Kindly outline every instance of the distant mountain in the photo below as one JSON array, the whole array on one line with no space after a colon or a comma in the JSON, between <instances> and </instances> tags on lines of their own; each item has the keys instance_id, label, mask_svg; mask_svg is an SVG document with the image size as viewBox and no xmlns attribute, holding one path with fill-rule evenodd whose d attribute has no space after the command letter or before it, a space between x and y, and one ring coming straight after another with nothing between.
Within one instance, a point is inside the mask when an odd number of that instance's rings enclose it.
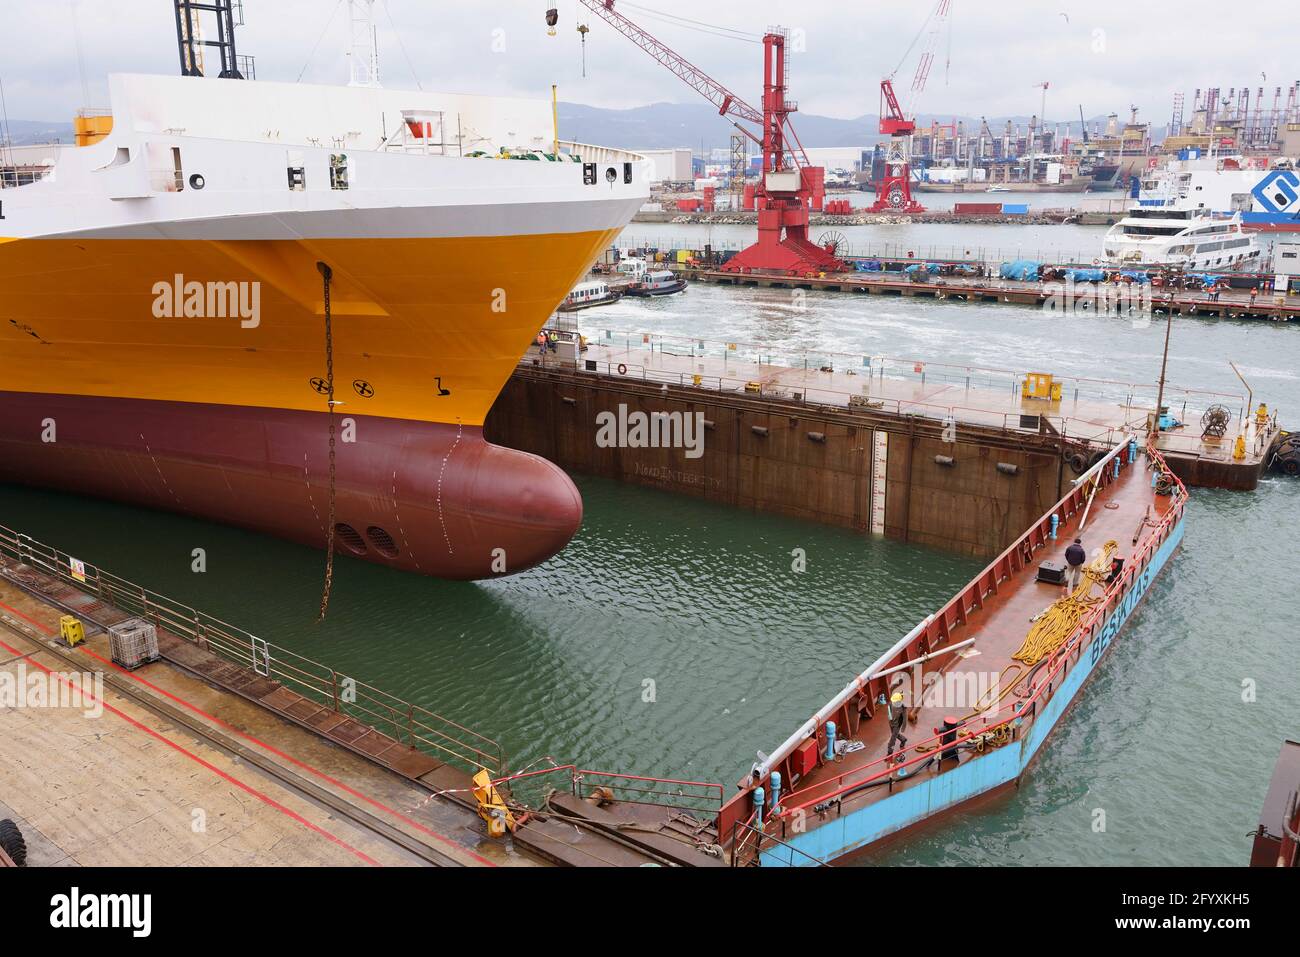
<instances>
[{"instance_id":1,"label":"distant mountain","mask_svg":"<svg viewBox=\"0 0 1300 957\"><path fill-rule=\"evenodd\" d=\"M0 140L4 139L5 133L12 139L12 145L17 146L41 144L53 142L71 142L74 136L72 124L64 122L30 121L24 120L9 120L6 124L0 119Z\"/></svg>"},{"instance_id":2,"label":"distant mountain","mask_svg":"<svg viewBox=\"0 0 1300 957\"><path fill-rule=\"evenodd\" d=\"M616 110L562 102L559 107L561 134L567 140L627 148L660 149L688 147L697 153L702 145L708 150L728 147L734 128L711 107L704 104L658 103L630 109ZM870 145L882 139L878 131L878 116L870 113L850 120L800 113L794 116L794 126L804 147L837 147ZM928 127L933 120L945 124L961 121L970 135L980 130L980 117L922 114L918 119L918 127ZM1015 127L1027 128L1030 116L988 117L992 135L1001 136L1008 118ZM1089 129L1104 128L1106 116L1088 118ZM1076 121L1069 124L1070 136L1077 139L1081 125Z\"/></svg>"}]
</instances>

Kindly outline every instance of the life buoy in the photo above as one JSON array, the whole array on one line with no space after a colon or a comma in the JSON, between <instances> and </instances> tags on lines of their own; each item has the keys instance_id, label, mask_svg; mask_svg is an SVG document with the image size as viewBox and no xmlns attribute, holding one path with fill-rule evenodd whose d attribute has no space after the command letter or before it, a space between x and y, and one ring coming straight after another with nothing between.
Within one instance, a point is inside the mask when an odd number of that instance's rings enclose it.
<instances>
[{"instance_id":1,"label":"life buoy","mask_svg":"<svg viewBox=\"0 0 1300 957\"><path fill-rule=\"evenodd\" d=\"M618 366L618 373L621 375L626 375L627 371L627 365L620 363Z\"/></svg>"}]
</instances>

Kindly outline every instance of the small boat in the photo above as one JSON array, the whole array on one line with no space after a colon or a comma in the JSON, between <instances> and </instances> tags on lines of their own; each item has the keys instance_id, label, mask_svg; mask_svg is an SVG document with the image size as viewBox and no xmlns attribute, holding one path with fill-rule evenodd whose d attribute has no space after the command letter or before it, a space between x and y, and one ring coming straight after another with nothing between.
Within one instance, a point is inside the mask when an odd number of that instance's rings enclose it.
<instances>
[{"instance_id":1,"label":"small boat","mask_svg":"<svg viewBox=\"0 0 1300 957\"><path fill-rule=\"evenodd\" d=\"M630 296L649 297L670 295L684 291L687 286L686 280L677 276L669 270L648 271L643 280L633 283L626 288L625 294Z\"/></svg>"},{"instance_id":2,"label":"small boat","mask_svg":"<svg viewBox=\"0 0 1300 957\"><path fill-rule=\"evenodd\" d=\"M575 286L558 307L559 312L571 312L602 305L607 305L619 302L622 293L610 289L608 284L602 281L590 281Z\"/></svg>"},{"instance_id":3,"label":"small boat","mask_svg":"<svg viewBox=\"0 0 1300 957\"><path fill-rule=\"evenodd\" d=\"M989 187L985 192L989 193L1012 192L1009 188L1005 186L994 185Z\"/></svg>"}]
</instances>

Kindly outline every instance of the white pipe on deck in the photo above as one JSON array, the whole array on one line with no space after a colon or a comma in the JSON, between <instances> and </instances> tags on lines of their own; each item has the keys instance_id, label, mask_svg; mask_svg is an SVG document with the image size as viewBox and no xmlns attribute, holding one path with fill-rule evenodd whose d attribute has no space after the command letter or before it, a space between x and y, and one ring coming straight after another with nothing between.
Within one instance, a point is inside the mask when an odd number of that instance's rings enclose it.
<instances>
[{"instance_id":1,"label":"white pipe on deck","mask_svg":"<svg viewBox=\"0 0 1300 957\"><path fill-rule=\"evenodd\" d=\"M816 728L824 722L871 678L923 631L934 619L934 615L929 615L844 688L838 695L825 705L763 761L757 767L760 778L766 778L772 768L783 760L803 741L815 733Z\"/></svg>"}]
</instances>

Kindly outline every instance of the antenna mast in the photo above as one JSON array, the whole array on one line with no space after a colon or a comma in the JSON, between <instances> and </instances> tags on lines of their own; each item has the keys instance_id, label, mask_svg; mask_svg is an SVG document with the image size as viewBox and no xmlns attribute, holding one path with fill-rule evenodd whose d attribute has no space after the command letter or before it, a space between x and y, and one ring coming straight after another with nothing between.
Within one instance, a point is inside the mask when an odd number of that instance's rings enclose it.
<instances>
[{"instance_id":1,"label":"antenna mast","mask_svg":"<svg viewBox=\"0 0 1300 957\"><path fill-rule=\"evenodd\" d=\"M348 55L350 63L350 87L380 88L378 43L375 22L375 0L349 0L351 29L351 45Z\"/></svg>"}]
</instances>

